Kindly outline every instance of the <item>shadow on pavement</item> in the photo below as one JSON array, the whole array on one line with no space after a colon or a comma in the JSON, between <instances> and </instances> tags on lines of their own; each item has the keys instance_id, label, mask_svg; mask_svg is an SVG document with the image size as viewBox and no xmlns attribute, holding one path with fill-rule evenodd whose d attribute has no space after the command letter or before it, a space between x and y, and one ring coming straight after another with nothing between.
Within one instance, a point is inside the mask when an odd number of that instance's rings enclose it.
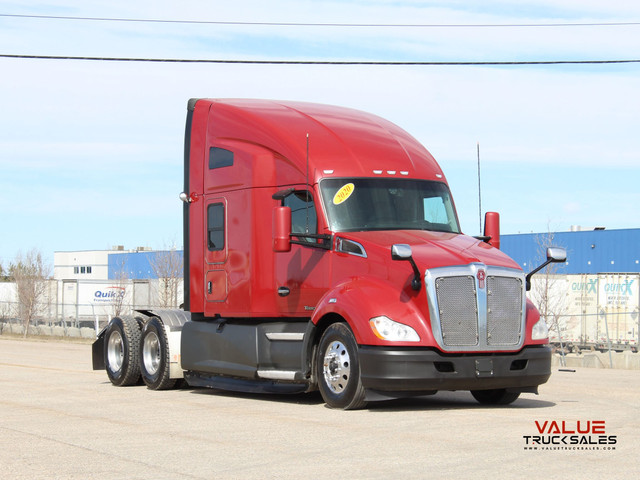
<instances>
[{"instance_id":1,"label":"shadow on pavement","mask_svg":"<svg viewBox=\"0 0 640 480\"><path fill-rule=\"evenodd\" d=\"M378 411L382 412L428 410L503 409L537 409L554 407L556 403L544 400L540 400L530 395L523 395L512 404L503 406L481 405L466 391L458 392L439 392L435 395L369 402L366 409L373 412ZM312 405L324 405L323 399L318 392L298 394L261 394L227 391L208 388L193 388L191 393L199 395L212 395L269 402L278 402L287 404Z\"/></svg>"}]
</instances>

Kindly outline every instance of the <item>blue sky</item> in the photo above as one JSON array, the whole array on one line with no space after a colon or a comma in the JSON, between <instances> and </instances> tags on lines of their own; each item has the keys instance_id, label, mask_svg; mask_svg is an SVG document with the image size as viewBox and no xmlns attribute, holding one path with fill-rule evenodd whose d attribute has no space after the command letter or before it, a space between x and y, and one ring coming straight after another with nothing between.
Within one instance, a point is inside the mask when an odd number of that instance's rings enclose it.
<instances>
[{"instance_id":1,"label":"blue sky","mask_svg":"<svg viewBox=\"0 0 640 480\"><path fill-rule=\"evenodd\" d=\"M183 135L187 100L192 97L254 97L312 101L359 108L390 119L419 139L441 163L452 189L464 232L479 234L476 145L479 141L482 167L482 209L500 211L503 233L562 231L574 225L614 228L640 228L640 94L640 64L545 66L306 66L183 64L33 60L0 58L0 262L5 266L20 252L36 247L51 259L54 251L103 249L122 244L127 248L182 246L181 204ZM640 25L614 25L558 27L342 27L194 24L64 20L0 16L0 54L263 60L497 61L638 59L640 55ZM0 14L201 21L302 23L476 25L640 22L640 4L633 1L554 0L550 1L279 1L45 1L0 2Z\"/></svg>"}]
</instances>

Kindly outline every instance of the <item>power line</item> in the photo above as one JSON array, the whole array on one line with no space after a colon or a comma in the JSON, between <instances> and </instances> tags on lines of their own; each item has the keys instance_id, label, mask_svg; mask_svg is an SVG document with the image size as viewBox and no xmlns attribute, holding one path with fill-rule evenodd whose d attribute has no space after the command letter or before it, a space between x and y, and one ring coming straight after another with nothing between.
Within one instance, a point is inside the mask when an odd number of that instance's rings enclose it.
<instances>
[{"instance_id":1,"label":"power line","mask_svg":"<svg viewBox=\"0 0 640 480\"><path fill-rule=\"evenodd\" d=\"M548 65L590 65L613 64L625 64L640 63L640 59L598 60L555 60L533 61L362 61L304 60L249 60L227 59L193 59L159 58L109 57L79 56L32 55L10 54L0 54L0 58L42 60L101 61L108 62L135 62L158 63L186 63L219 64L268 65L325 65L348 66L505 66Z\"/></svg>"},{"instance_id":2,"label":"power line","mask_svg":"<svg viewBox=\"0 0 640 480\"><path fill-rule=\"evenodd\" d=\"M604 27L627 26L640 26L640 22L624 22L546 23L495 24L395 24L373 23L315 23L293 22L256 22L234 21L186 20L121 18L39 15L12 14L0 14L0 17L13 18L82 21L113 22L146 23L184 24L194 24L240 26L264 26L287 27L329 27L352 28L531 28L541 28L551 27L555 28L574 27Z\"/></svg>"}]
</instances>

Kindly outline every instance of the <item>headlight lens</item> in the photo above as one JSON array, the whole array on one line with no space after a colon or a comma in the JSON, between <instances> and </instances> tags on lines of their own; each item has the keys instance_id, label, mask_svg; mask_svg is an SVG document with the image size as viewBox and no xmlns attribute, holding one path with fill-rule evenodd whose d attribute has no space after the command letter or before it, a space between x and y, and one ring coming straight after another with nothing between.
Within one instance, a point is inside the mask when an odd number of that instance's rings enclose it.
<instances>
[{"instance_id":1,"label":"headlight lens","mask_svg":"<svg viewBox=\"0 0 640 480\"><path fill-rule=\"evenodd\" d=\"M385 316L381 316L370 319L369 323L372 330L377 337L384 340L393 341L418 342L420 338L416 331L412 328L402 323L396 322Z\"/></svg>"},{"instance_id":2,"label":"headlight lens","mask_svg":"<svg viewBox=\"0 0 640 480\"><path fill-rule=\"evenodd\" d=\"M532 328L532 340L539 340L548 339L549 331L546 323L544 319L540 319Z\"/></svg>"}]
</instances>

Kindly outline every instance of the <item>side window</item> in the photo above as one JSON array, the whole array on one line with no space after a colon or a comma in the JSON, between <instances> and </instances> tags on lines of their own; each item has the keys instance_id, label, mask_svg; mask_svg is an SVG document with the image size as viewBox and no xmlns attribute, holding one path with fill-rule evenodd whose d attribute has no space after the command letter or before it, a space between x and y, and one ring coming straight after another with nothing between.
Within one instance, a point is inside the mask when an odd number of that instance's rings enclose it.
<instances>
[{"instance_id":1,"label":"side window","mask_svg":"<svg viewBox=\"0 0 640 480\"><path fill-rule=\"evenodd\" d=\"M445 199L440 196L432 197L424 198L424 219L435 229L441 231L450 232L455 231L455 225L451 224L451 219L455 219L455 215L453 211L450 207L450 202L445 203Z\"/></svg>"},{"instance_id":2,"label":"side window","mask_svg":"<svg viewBox=\"0 0 640 480\"><path fill-rule=\"evenodd\" d=\"M447 223L447 214L443 200L441 197L432 197L430 198L424 198L424 212L425 220L434 223Z\"/></svg>"},{"instance_id":3,"label":"side window","mask_svg":"<svg viewBox=\"0 0 640 480\"><path fill-rule=\"evenodd\" d=\"M284 206L290 207L292 212L292 233L302 233L317 234L317 217L313 197L309 191L296 191L284 199ZM313 238L304 238L305 241L314 242Z\"/></svg>"},{"instance_id":4,"label":"side window","mask_svg":"<svg viewBox=\"0 0 640 480\"><path fill-rule=\"evenodd\" d=\"M224 219L224 205L221 203L216 203L208 206L207 215L207 227L208 249L211 251L218 251L224 249L225 236L224 227L225 222Z\"/></svg>"},{"instance_id":5,"label":"side window","mask_svg":"<svg viewBox=\"0 0 640 480\"><path fill-rule=\"evenodd\" d=\"M215 169L219 168L232 166L234 161L234 153L228 150L216 147L211 147L209 154L209 169Z\"/></svg>"}]
</instances>

